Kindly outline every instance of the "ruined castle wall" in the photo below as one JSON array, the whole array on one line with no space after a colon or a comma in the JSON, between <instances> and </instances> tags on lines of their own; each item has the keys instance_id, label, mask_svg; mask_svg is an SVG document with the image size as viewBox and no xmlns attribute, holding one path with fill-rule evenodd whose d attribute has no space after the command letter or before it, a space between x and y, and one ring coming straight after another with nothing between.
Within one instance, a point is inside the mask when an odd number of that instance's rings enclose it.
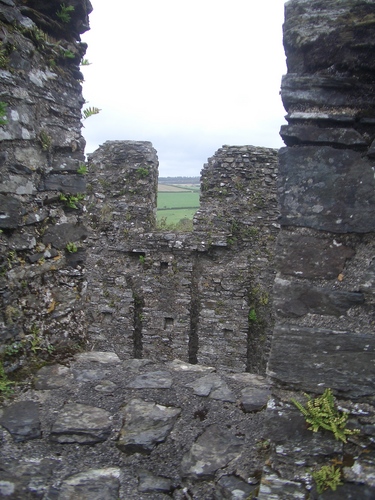
<instances>
[{"instance_id":1,"label":"ruined castle wall","mask_svg":"<svg viewBox=\"0 0 375 500\"><path fill-rule=\"evenodd\" d=\"M374 461L372 456L364 457L363 451L373 442L375 414L374 407L375 353L374 318L375 264L375 186L374 173L375 105L375 61L373 55L373 44L375 32L375 5L373 1L291 0L285 5L284 43L287 59L288 74L283 77L281 94L289 123L280 129L287 147L280 149L278 187L281 215L281 229L277 241L274 298L276 320L268 369L274 383L273 396L268 406L268 437L271 443L268 463L258 498L321 498L310 472L335 463L335 470L343 481L335 493L327 483L325 495L340 498L362 498L374 496ZM336 441L332 432L306 430L306 419L292 402L294 398L306 406L305 390L312 398L331 388L338 408L349 416L347 427L357 430L358 434Z\"/></svg>"},{"instance_id":2,"label":"ruined castle wall","mask_svg":"<svg viewBox=\"0 0 375 500\"><path fill-rule=\"evenodd\" d=\"M95 347L106 339L121 356L169 360L174 358L240 370L264 371L272 328L271 303L273 250L277 229L276 183L277 151L263 148L225 146L219 150L203 169L201 206L194 219L194 231L190 233L155 232L155 218L157 187L157 156L150 143L127 141L108 141L90 156L88 186L89 195L88 210L92 232L90 240L87 307L90 312L90 329Z\"/></svg>"},{"instance_id":3,"label":"ruined castle wall","mask_svg":"<svg viewBox=\"0 0 375 500\"><path fill-rule=\"evenodd\" d=\"M52 353L57 357L60 351L65 355L85 338L85 321L82 309L81 293L84 287L84 253L82 241L88 233L82 221L85 178L80 172L80 166L84 161L84 140L81 134L81 108L83 104L79 66L87 46L79 42L79 34L88 29L88 14L92 8L87 0L75 1L69 22L63 22L57 15L62 2L16 2L6 0L0 1L0 99L1 103L0 156L1 171L0 184L1 305L0 342L9 346L3 362L8 371L27 364L27 360L37 354L40 362ZM78 252L68 252L67 243L76 245Z\"/></svg>"},{"instance_id":4,"label":"ruined castle wall","mask_svg":"<svg viewBox=\"0 0 375 500\"><path fill-rule=\"evenodd\" d=\"M329 387L346 396L356 398L373 394L374 366L372 360L375 347L374 326L374 301L375 279L374 270L375 190L374 167L375 107L375 60L370 55L375 31L373 2L351 1L339 2L309 2L294 0L286 3L286 19L284 27L284 41L287 58L288 74L283 78L281 95L287 112L288 125L282 127L281 134L287 146L280 151L279 197L281 209L281 232L278 240L277 255L278 274L275 285L277 322L268 372L278 381L303 390L315 390L319 387Z\"/></svg>"}]
</instances>

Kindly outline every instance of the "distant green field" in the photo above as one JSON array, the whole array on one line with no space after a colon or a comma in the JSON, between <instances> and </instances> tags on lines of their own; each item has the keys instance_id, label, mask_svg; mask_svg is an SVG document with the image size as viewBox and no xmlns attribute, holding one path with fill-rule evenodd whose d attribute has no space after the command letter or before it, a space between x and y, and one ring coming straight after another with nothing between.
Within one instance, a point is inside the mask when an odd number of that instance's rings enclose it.
<instances>
[{"instance_id":1,"label":"distant green field","mask_svg":"<svg viewBox=\"0 0 375 500\"><path fill-rule=\"evenodd\" d=\"M164 218L166 218L166 224L174 224L178 223L182 219L187 219L192 220L195 213L199 207L192 209L184 208L186 209L179 209L157 210L157 221L160 222Z\"/></svg>"},{"instance_id":2,"label":"distant green field","mask_svg":"<svg viewBox=\"0 0 375 500\"><path fill-rule=\"evenodd\" d=\"M157 210L157 220L160 226L165 228L171 225L178 225L177 227L181 230L192 230L190 229L186 229L192 222L188 224L183 224L184 229L181 229L181 225L177 224L183 219L187 219L191 222L194 215L200 206L199 201L200 193L199 188L200 188L199 184L165 184L159 183L158 189Z\"/></svg>"},{"instance_id":3,"label":"distant green field","mask_svg":"<svg viewBox=\"0 0 375 500\"><path fill-rule=\"evenodd\" d=\"M164 211L172 209L178 209L185 208L194 209L198 209L199 205L199 192L191 192L188 191L184 192L158 192L158 196L157 205L158 211Z\"/></svg>"}]
</instances>

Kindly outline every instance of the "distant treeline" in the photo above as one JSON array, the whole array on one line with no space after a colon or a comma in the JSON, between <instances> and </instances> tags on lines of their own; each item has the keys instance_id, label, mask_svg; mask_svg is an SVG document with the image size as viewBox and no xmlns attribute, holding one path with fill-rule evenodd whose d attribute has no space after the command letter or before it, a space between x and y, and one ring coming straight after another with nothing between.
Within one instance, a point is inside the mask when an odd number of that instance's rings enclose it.
<instances>
[{"instance_id":1,"label":"distant treeline","mask_svg":"<svg viewBox=\"0 0 375 500\"><path fill-rule=\"evenodd\" d=\"M195 184L199 185L200 183L200 177L185 177L179 176L181 177L159 177L158 182L162 184Z\"/></svg>"}]
</instances>

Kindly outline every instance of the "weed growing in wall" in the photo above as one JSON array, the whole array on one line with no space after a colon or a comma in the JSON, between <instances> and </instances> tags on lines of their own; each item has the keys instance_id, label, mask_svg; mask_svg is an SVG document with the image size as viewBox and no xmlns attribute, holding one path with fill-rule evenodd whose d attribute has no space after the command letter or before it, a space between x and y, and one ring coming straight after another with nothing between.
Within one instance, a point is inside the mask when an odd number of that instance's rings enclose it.
<instances>
[{"instance_id":1,"label":"weed growing in wall","mask_svg":"<svg viewBox=\"0 0 375 500\"><path fill-rule=\"evenodd\" d=\"M347 429L346 426L348 418L348 414L340 412L335 408L335 400L333 395L331 389L327 388L322 395L314 399L312 399L309 395L305 394L308 399L306 407L294 399L292 401L305 417L307 423L310 424L309 430L316 432L321 428L329 431L334 434L335 439L340 440L346 444L347 436L360 433L359 429Z\"/></svg>"},{"instance_id":2,"label":"weed growing in wall","mask_svg":"<svg viewBox=\"0 0 375 500\"><path fill-rule=\"evenodd\" d=\"M41 130L39 134L39 140L41 144L42 150L45 151L45 152L50 151L52 144L52 139L50 135L44 130Z\"/></svg>"},{"instance_id":3,"label":"weed growing in wall","mask_svg":"<svg viewBox=\"0 0 375 500\"><path fill-rule=\"evenodd\" d=\"M14 384L14 382L10 381L7 376L4 370L4 368L2 362L0 362L0 397L7 397L13 392L12 388Z\"/></svg>"},{"instance_id":4,"label":"weed growing in wall","mask_svg":"<svg viewBox=\"0 0 375 500\"><path fill-rule=\"evenodd\" d=\"M0 101L0 126L2 126L6 124L7 122L7 116L6 118L7 112L7 103Z\"/></svg>"},{"instance_id":5,"label":"weed growing in wall","mask_svg":"<svg viewBox=\"0 0 375 500\"><path fill-rule=\"evenodd\" d=\"M79 202L84 200L85 196L85 195L81 193L77 193L76 195L66 195L62 193L59 197L60 201L64 202L66 207L73 209L77 209L79 208L77 205Z\"/></svg>"},{"instance_id":6,"label":"weed growing in wall","mask_svg":"<svg viewBox=\"0 0 375 500\"><path fill-rule=\"evenodd\" d=\"M64 23L69 23L71 19L71 13L75 11L74 6L68 6L63 3L61 4L60 5L60 9L56 12L56 16Z\"/></svg>"},{"instance_id":7,"label":"weed growing in wall","mask_svg":"<svg viewBox=\"0 0 375 500\"><path fill-rule=\"evenodd\" d=\"M68 253L76 253L78 250L78 248L74 242L68 242L66 245L66 249Z\"/></svg>"},{"instance_id":8,"label":"weed growing in wall","mask_svg":"<svg viewBox=\"0 0 375 500\"><path fill-rule=\"evenodd\" d=\"M77 168L77 173L81 175L86 175L88 173L88 169L86 165L83 163L82 162L79 166L78 170Z\"/></svg>"},{"instance_id":9,"label":"weed growing in wall","mask_svg":"<svg viewBox=\"0 0 375 500\"><path fill-rule=\"evenodd\" d=\"M87 107L89 108L85 108L82 113L83 113L83 119L86 119L96 114L100 113L101 110L99 108L95 107Z\"/></svg>"},{"instance_id":10,"label":"weed growing in wall","mask_svg":"<svg viewBox=\"0 0 375 500\"><path fill-rule=\"evenodd\" d=\"M318 494L322 494L325 490L331 489L332 491L336 491L337 487L343 484L341 480L342 475L341 470L333 465L323 465L319 470L312 472L312 476L316 482L317 490Z\"/></svg>"}]
</instances>

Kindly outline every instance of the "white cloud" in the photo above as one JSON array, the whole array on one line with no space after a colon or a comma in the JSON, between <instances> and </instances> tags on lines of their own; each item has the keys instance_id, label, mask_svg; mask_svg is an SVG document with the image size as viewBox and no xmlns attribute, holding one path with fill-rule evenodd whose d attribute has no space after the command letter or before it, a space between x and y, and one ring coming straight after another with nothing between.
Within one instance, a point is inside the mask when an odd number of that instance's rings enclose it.
<instances>
[{"instance_id":1,"label":"white cloud","mask_svg":"<svg viewBox=\"0 0 375 500\"><path fill-rule=\"evenodd\" d=\"M86 151L90 153L107 140L150 140L158 151L161 175L197 175L208 157L224 144L248 144L280 148L282 143L278 133L284 114L279 94L281 77L285 72L285 59L282 44L283 0L234 0L230 2L217 0L127 0L91 0L95 11L90 16L91 30L81 38L89 44L87 58L94 64L82 68L85 76L84 95L90 105L102 108L101 113L85 121L84 135L87 141Z\"/></svg>"}]
</instances>

